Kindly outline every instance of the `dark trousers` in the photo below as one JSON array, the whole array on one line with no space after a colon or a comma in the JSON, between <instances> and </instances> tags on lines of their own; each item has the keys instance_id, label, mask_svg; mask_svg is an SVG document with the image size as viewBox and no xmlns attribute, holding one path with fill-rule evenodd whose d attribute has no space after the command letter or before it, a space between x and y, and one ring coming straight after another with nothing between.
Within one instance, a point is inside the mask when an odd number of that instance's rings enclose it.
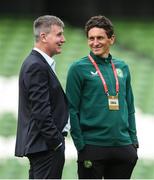
<instances>
[{"instance_id":1,"label":"dark trousers","mask_svg":"<svg viewBox=\"0 0 154 180\"><path fill-rule=\"evenodd\" d=\"M64 154L64 147L62 146L63 147L59 147L56 151L52 150L43 152L36 153L32 155L32 154L28 156L28 158L30 162L29 179L61 179L62 175L62 172L64 164L65 159Z\"/></svg>"},{"instance_id":2,"label":"dark trousers","mask_svg":"<svg viewBox=\"0 0 154 180\"><path fill-rule=\"evenodd\" d=\"M105 152L104 152L106 155L107 156L102 159L96 160L91 160L90 163L90 167L85 164L86 161L79 161L78 164L78 173L79 179L103 179L101 178L108 179L130 179L131 177L132 172L138 159L136 150L132 145L122 148L106 148Z\"/></svg>"}]
</instances>

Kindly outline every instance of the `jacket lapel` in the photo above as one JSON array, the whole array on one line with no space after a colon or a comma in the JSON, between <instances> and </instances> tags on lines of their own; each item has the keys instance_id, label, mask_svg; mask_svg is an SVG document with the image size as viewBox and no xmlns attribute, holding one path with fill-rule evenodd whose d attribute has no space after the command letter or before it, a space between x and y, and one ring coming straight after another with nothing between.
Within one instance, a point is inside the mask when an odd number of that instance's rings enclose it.
<instances>
[{"instance_id":1,"label":"jacket lapel","mask_svg":"<svg viewBox=\"0 0 154 180\"><path fill-rule=\"evenodd\" d=\"M51 75L55 77L55 78L59 83L63 93L66 100L67 102L67 99L64 91L61 85L61 84L58 79L56 75L45 59L40 53L34 50L32 50L31 54L32 54L39 57L39 59L40 59L46 64L48 68L50 73L51 73Z\"/></svg>"}]
</instances>

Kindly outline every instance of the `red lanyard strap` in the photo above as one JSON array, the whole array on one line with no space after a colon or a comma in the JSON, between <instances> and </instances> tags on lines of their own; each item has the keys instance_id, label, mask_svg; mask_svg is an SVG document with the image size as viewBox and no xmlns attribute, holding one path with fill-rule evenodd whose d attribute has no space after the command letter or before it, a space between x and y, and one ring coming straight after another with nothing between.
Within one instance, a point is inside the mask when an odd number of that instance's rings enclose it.
<instances>
[{"instance_id":1,"label":"red lanyard strap","mask_svg":"<svg viewBox=\"0 0 154 180\"><path fill-rule=\"evenodd\" d=\"M108 90L108 88L105 80L98 66L93 58L89 55L88 56L88 57L91 62L94 66L96 70L97 71L100 78L102 82L104 89L105 93L108 95L109 95ZM118 95L119 91L119 83L117 74L115 66L111 60L111 63L114 75L116 82L116 92Z\"/></svg>"}]
</instances>

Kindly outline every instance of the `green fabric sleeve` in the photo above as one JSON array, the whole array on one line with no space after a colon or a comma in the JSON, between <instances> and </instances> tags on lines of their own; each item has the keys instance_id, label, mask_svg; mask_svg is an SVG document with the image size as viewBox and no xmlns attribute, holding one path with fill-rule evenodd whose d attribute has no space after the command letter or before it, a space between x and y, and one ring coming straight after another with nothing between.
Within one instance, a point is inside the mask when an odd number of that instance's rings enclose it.
<instances>
[{"instance_id":1,"label":"green fabric sleeve","mask_svg":"<svg viewBox=\"0 0 154 180\"><path fill-rule=\"evenodd\" d=\"M128 76L126 84L126 97L128 109L128 116L129 128L129 132L131 139L133 143L134 144L138 144L138 142L136 130L135 114L134 99L134 98L131 85L131 79L130 72L128 66L127 67L127 72Z\"/></svg>"},{"instance_id":2,"label":"green fabric sleeve","mask_svg":"<svg viewBox=\"0 0 154 180\"><path fill-rule=\"evenodd\" d=\"M83 80L81 72L78 66L74 64L70 67L70 68L68 72L67 79L66 89L66 93L69 103L70 118L71 130L70 132L77 150L79 151L83 149L85 145L84 142L83 138L82 133L79 122L80 122L79 112L80 110L80 100L82 96L81 92L82 90Z\"/></svg>"}]
</instances>

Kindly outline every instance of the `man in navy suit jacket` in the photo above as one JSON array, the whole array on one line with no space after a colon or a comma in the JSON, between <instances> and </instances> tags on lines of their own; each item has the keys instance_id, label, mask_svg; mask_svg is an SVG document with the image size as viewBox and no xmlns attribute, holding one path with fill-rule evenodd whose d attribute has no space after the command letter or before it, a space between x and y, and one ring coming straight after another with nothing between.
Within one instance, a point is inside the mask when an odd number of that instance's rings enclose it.
<instances>
[{"instance_id":1,"label":"man in navy suit jacket","mask_svg":"<svg viewBox=\"0 0 154 180\"><path fill-rule=\"evenodd\" d=\"M25 156L28 157L30 163L29 178L32 179L60 179L61 177L65 159L64 154L64 135L66 135L66 131L65 131L68 120L68 109L66 96L54 71L54 61L51 57L55 55L61 53L61 49L64 42L65 42L65 38L63 34L64 23L56 16L45 15L40 17L35 20L33 25L34 31L35 43L34 48L27 58L25 60L22 65L20 72L19 81L19 97L18 120L17 135L16 142L15 155L21 157Z\"/></svg>"}]
</instances>

